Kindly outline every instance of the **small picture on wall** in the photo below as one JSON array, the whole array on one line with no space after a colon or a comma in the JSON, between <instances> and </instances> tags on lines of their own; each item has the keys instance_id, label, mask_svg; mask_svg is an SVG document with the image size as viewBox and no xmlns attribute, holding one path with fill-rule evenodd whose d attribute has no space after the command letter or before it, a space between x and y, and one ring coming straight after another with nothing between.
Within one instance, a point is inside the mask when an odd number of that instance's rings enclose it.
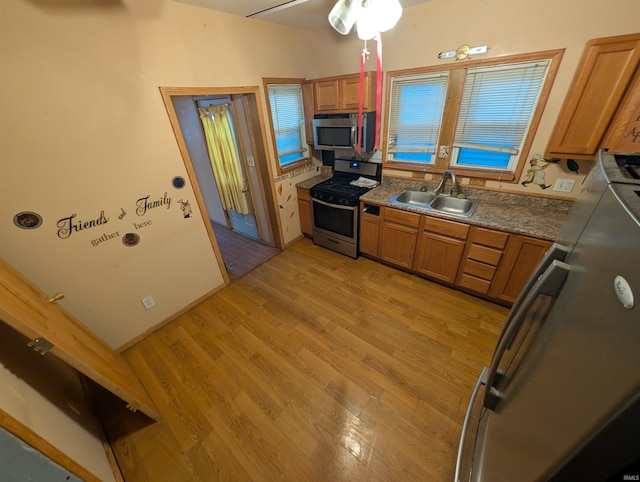
<instances>
[{"instance_id":1,"label":"small picture on wall","mask_svg":"<svg viewBox=\"0 0 640 482\"><path fill-rule=\"evenodd\" d=\"M16 226L22 229L33 229L37 228L42 225L43 221L41 216L36 213L28 211L24 211L15 215L13 221Z\"/></svg>"},{"instance_id":2,"label":"small picture on wall","mask_svg":"<svg viewBox=\"0 0 640 482\"><path fill-rule=\"evenodd\" d=\"M124 245L129 247L136 246L140 241L140 237L138 234L134 233L127 233L122 237L122 241Z\"/></svg>"},{"instance_id":3,"label":"small picture on wall","mask_svg":"<svg viewBox=\"0 0 640 482\"><path fill-rule=\"evenodd\" d=\"M177 189L181 189L185 186L186 182L184 178L180 176L177 176L172 179L172 183L173 187Z\"/></svg>"}]
</instances>

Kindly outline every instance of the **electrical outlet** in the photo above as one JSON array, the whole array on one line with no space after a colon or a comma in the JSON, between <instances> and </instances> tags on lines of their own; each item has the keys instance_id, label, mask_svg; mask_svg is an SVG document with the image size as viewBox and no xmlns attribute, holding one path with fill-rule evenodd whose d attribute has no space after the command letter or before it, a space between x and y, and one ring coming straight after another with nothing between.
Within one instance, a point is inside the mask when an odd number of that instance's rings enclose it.
<instances>
[{"instance_id":1,"label":"electrical outlet","mask_svg":"<svg viewBox=\"0 0 640 482\"><path fill-rule=\"evenodd\" d=\"M571 179L557 179L553 188L554 191L563 192L571 192L575 183L575 180Z\"/></svg>"},{"instance_id":2,"label":"electrical outlet","mask_svg":"<svg viewBox=\"0 0 640 482\"><path fill-rule=\"evenodd\" d=\"M153 308L151 307L155 306L155 302L154 298L150 295L145 297L141 300L145 308L148 309Z\"/></svg>"}]
</instances>

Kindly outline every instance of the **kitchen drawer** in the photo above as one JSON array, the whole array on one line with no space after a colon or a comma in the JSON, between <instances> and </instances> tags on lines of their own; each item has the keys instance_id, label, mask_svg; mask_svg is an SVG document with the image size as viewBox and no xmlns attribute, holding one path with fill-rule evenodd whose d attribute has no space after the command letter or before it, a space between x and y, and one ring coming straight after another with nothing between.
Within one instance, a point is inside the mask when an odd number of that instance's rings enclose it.
<instances>
[{"instance_id":1,"label":"kitchen drawer","mask_svg":"<svg viewBox=\"0 0 640 482\"><path fill-rule=\"evenodd\" d=\"M385 222L393 222L399 224L416 228L419 226L420 220L420 215L415 213L389 208L384 208L383 213L383 217Z\"/></svg>"},{"instance_id":2,"label":"kitchen drawer","mask_svg":"<svg viewBox=\"0 0 640 482\"><path fill-rule=\"evenodd\" d=\"M491 281L486 280L474 277L468 274L464 273L460 278L458 285L465 288L469 289L482 294L487 294L491 285Z\"/></svg>"},{"instance_id":3,"label":"kitchen drawer","mask_svg":"<svg viewBox=\"0 0 640 482\"><path fill-rule=\"evenodd\" d=\"M497 266L500 260L503 252L498 250L479 245L474 243L470 248L468 253L467 258L474 260L493 266Z\"/></svg>"},{"instance_id":4,"label":"kitchen drawer","mask_svg":"<svg viewBox=\"0 0 640 482\"><path fill-rule=\"evenodd\" d=\"M509 234L503 232L477 227L472 227L472 241L473 243L495 248L501 250L505 248L509 238Z\"/></svg>"},{"instance_id":5,"label":"kitchen drawer","mask_svg":"<svg viewBox=\"0 0 640 482\"><path fill-rule=\"evenodd\" d=\"M487 264L481 263L473 260L467 259L464 264L463 269L463 273L479 278L490 281L492 280L496 272L496 268Z\"/></svg>"},{"instance_id":6,"label":"kitchen drawer","mask_svg":"<svg viewBox=\"0 0 640 482\"><path fill-rule=\"evenodd\" d=\"M424 216L424 230L460 239L466 239L469 231L469 226L465 224L438 218L428 216Z\"/></svg>"}]
</instances>

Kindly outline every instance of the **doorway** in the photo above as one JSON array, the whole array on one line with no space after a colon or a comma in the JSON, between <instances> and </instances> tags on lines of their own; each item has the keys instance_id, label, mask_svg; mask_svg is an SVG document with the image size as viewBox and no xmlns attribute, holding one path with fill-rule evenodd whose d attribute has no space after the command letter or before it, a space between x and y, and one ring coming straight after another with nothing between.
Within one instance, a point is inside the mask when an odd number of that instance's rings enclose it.
<instances>
[{"instance_id":1,"label":"doorway","mask_svg":"<svg viewBox=\"0 0 640 482\"><path fill-rule=\"evenodd\" d=\"M209 96L194 99L203 127L205 139L208 148L209 158L216 186L218 195L222 204L227 228L256 240L261 240L250 190L248 161L244 151L243 143L239 142L237 122L230 96ZM220 144L224 144L224 148L220 148Z\"/></svg>"},{"instance_id":2,"label":"doorway","mask_svg":"<svg viewBox=\"0 0 640 482\"><path fill-rule=\"evenodd\" d=\"M224 267L226 282L240 276L278 252L283 245L276 210L275 195L270 166L268 162L261 108L258 99L258 88L163 88L161 91L173 129L215 252L220 265ZM200 115L210 115L205 110L224 110L229 113L231 141L224 141L224 150L237 153L239 186L238 190L246 202L246 209L239 207L231 207L223 201L225 193L221 193L216 174L220 175L211 159L215 155L208 144L207 128ZM264 252L266 247L268 254L263 256L254 254ZM247 268L247 262L256 264ZM238 236L242 237L240 244ZM226 177L224 173L219 177Z\"/></svg>"}]
</instances>

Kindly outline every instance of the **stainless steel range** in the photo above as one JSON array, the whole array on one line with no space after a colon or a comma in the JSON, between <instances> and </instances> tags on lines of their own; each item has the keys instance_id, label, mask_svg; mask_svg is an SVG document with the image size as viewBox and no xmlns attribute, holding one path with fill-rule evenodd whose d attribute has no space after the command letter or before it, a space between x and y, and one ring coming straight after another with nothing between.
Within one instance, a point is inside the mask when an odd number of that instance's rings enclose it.
<instances>
[{"instance_id":1,"label":"stainless steel range","mask_svg":"<svg viewBox=\"0 0 640 482\"><path fill-rule=\"evenodd\" d=\"M335 159L334 174L332 178L314 186L310 190L312 206L313 232L313 239L315 244L328 248L354 258L358 257L359 253L358 244L358 228L359 198L374 186L365 186L361 184L378 183L381 179L381 164L363 161Z\"/></svg>"}]
</instances>

